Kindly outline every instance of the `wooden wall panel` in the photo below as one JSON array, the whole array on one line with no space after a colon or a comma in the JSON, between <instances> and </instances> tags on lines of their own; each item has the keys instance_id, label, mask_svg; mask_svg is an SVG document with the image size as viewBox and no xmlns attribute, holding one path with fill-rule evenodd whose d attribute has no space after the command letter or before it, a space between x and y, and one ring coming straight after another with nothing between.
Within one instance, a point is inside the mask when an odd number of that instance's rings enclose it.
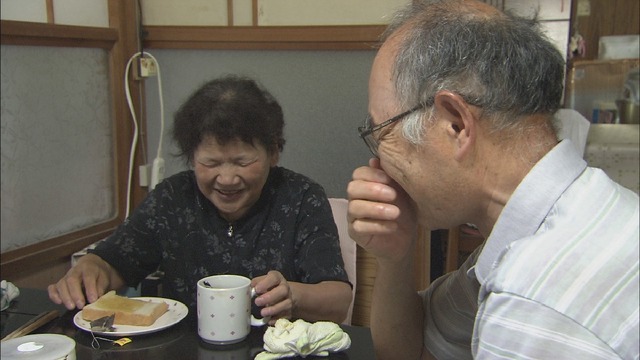
<instances>
[{"instance_id":1,"label":"wooden wall panel","mask_svg":"<svg viewBox=\"0 0 640 360\"><path fill-rule=\"evenodd\" d=\"M47 289L48 285L55 283L63 277L70 268L71 264L70 259L61 258L47 264L46 269L31 271L26 271L22 272L17 276L10 280L19 288L24 288Z\"/></svg>"},{"instance_id":2,"label":"wooden wall panel","mask_svg":"<svg viewBox=\"0 0 640 360\"><path fill-rule=\"evenodd\" d=\"M578 4L581 0L573 0L572 3L572 36L577 30L586 42L586 55L578 60L590 60L597 59L598 55L598 44L600 36L640 34L640 1L636 0L583 0L589 2L590 12L588 16L578 16L577 11Z\"/></svg>"}]
</instances>

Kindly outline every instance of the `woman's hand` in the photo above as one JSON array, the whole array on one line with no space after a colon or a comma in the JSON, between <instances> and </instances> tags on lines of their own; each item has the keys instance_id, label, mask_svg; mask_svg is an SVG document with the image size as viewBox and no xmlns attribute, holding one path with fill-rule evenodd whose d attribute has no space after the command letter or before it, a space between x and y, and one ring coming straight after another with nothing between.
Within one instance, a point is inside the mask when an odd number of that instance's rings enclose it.
<instances>
[{"instance_id":1,"label":"woman's hand","mask_svg":"<svg viewBox=\"0 0 640 360\"><path fill-rule=\"evenodd\" d=\"M264 307L261 311L261 316L271 316L269 324L273 325L278 318L297 319L302 319L309 322L322 321L331 321L339 324L346 318L352 298L352 290L348 283L339 281L325 281L315 284L310 284L287 281L279 271L271 271L266 275L252 279L252 284L259 296L254 300L257 306Z\"/></svg>"},{"instance_id":2,"label":"woman's hand","mask_svg":"<svg viewBox=\"0 0 640 360\"><path fill-rule=\"evenodd\" d=\"M264 317L271 316L269 324L273 325L277 319L281 318L292 319L296 301L292 289L289 283L279 271L272 270L266 275L257 277L252 280L251 284L255 289L256 293L261 295L255 298L255 304L260 307L263 307L260 315Z\"/></svg>"},{"instance_id":3,"label":"woman's hand","mask_svg":"<svg viewBox=\"0 0 640 360\"><path fill-rule=\"evenodd\" d=\"M92 303L109 290L120 288L125 284L120 275L106 262L96 255L92 254L87 254L79 259L76 265L69 270L64 277L54 284L48 286L48 291L50 299L57 304L63 304L67 309L71 310L75 308L82 309L88 302Z\"/></svg>"}]
</instances>

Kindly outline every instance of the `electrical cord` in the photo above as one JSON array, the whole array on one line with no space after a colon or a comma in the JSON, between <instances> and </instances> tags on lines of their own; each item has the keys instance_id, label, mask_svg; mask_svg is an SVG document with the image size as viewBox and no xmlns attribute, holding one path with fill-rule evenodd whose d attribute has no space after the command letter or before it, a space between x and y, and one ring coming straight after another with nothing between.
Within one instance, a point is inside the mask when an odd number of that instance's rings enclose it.
<instances>
[{"instance_id":1,"label":"electrical cord","mask_svg":"<svg viewBox=\"0 0 640 360\"><path fill-rule=\"evenodd\" d=\"M126 99L132 118L134 128L134 132L129 155L129 168L127 188L127 197L125 218L129 216L131 205L131 193L135 154L139 135L139 127L129 87L129 74L131 65L134 60L141 57L145 58L148 57L155 63L157 71L158 90L160 111L160 120L161 124L159 140L156 157L153 163L151 181L148 188L152 190L162 178L164 174L164 161L161 156L164 131L164 111L162 89L161 76L159 63L154 56L146 52L138 52L131 56L126 65L124 77Z\"/></svg>"}]
</instances>

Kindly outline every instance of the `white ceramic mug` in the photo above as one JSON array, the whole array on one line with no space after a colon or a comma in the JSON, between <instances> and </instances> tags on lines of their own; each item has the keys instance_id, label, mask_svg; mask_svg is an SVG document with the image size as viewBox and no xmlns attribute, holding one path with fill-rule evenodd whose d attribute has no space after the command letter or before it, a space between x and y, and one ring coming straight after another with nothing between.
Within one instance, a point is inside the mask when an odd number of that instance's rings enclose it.
<instances>
[{"instance_id":1,"label":"white ceramic mug","mask_svg":"<svg viewBox=\"0 0 640 360\"><path fill-rule=\"evenodd\" d=\"M233 344L244 340L250 332L250 326L261 326L268 323L269 318L256 319L251 313L251 302L256 295L255 290L250 286L251 280L243 276L235 275L215 275L200 279L197 283L197 307L198 333L202 340L208 343L219 345Z\"/></svg>"}]
</instances>

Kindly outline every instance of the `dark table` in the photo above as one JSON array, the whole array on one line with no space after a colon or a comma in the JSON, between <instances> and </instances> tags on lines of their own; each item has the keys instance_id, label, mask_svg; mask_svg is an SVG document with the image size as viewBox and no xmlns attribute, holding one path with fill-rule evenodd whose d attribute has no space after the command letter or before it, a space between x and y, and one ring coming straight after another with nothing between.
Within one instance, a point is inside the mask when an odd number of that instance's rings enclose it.
<instances>
[{"instance_id":1,"label":"dark table","mask_svg":"<svg viewBox=\"0 0 640 360\"><path fill-rule=\"evenodd\" d=\"M201 341L197 333L197 321L192 314L173 327L151 334L131 336L132 342L121 347L105 341L100 341L100 349L95 349L91 346L93 339L91 334L76 327L73 323L73 317L77 311L68 311L61 306L51 303L45 290L20 289L21 295L11 304L10 308L2 312L1 323L3 337L41 312L57 309L62 315L34 332L35 333L48 333L63 334L75 340L76 344L76 356L78 360L90 359L94 360L103 359L108 360L129 359L134 360L148 359L197 360L230 359L243 360L252 358L262 350L264 332L266 327L253 327L248 337L240 343L223 346L214 346ZM369 328L341 325L349 335L352 342L351 346L347 351L331 354L327 357L307 357L307 359L334 359L367 360L374 359L373 347Z\"/></svg>"}]
</instances>

